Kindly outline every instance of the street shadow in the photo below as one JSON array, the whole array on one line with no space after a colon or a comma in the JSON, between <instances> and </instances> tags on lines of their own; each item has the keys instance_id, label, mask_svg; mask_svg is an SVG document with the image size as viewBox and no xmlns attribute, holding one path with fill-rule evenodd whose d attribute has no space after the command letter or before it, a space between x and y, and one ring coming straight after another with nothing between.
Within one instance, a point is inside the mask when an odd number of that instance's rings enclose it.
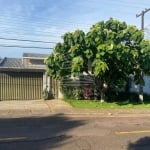
<instances>
[{"instance_id":1,"label":"street shadow","mask_svg":"<svg viewBox=\"0 0 150 150\"><path fill-rule=\"evenodd\" d=\"M150 150L150 137L144 137L140 139L134 143L129 143L128 148L128 150Z\"/></svg>"},{"instance_id":2,"label":"street shadow","mask_svg":"<svg viewBox=\"0 0 150 150\"><path fill-rule=\"evenodd\" d=\"M54 115L45 117L38 117L22 118L18 118L0 119L0 150L44 150L50 148L50 149L59 147L64 141L69 139L73 137L67 133L75 128L76 128L85 124L85 120L78 120L64 116L60 114L56 114L58 115Z\"/></svg>"}]
</instances>

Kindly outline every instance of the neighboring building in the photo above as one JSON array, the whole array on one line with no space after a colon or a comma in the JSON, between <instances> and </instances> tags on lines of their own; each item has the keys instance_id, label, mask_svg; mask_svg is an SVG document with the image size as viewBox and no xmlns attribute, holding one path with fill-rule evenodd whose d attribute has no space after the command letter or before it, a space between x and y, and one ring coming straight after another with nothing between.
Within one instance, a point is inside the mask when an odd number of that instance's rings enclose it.
<instances>
[{"instance_id":1,"label":"neighboring building","mask_svg":"<svg viewBox=\"0 0 150 150\"><path fill-rule=\"evenodd\" d=\"M46 67L44 63L44 59L49 55L44 54L28 53L24 53L22 58L9 58L5 57L4 59L0 58L0 100L25 100L42 99L42 93L45 88L52 93L54 97L57 97L57 83L52 80L51 78L47 77L45 73L46 71Z\"/></svg>"},{"instance_id":2,"label":"neighboring building","mask_svg":"<svg viewBox=\"0 0 150 150\"><path fill-rule=\"evenodd\" d=\"M150 94L150 76L144 76L144 80L145 84L143 87L143 92L147 94ZM135 92L138 93L139 91L139 86L137 85L133 82L131 84L131 89L130 90L131 92Z\"/></svg>"}]
</instances>

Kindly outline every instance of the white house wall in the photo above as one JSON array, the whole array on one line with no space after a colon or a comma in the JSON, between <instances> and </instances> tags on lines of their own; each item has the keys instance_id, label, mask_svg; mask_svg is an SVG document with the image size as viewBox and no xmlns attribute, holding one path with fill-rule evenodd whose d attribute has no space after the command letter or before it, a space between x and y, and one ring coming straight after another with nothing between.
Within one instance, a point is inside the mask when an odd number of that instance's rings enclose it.
<instances>
[{"instance_id":1,"label":"white house wall","mask_svg":"<svg viewBox=\"0 0 150 150\"><path fill-rule=\"evenodd\" d=\"M144 76L145 86L143 88L144 93L149 94L150 94L150 76ZM139 86L137 85L133 82L132 82L130 91L133 92L134 92L138 93L139 89Z\"/></svg>"}]
</instances>

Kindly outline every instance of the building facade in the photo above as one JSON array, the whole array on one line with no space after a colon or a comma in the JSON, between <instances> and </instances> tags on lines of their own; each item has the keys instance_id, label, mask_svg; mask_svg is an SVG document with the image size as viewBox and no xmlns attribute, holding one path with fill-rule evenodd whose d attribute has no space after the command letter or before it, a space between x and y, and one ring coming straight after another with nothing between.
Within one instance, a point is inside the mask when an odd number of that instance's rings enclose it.
<instances>
[{"instance_id":1,"label":"building facade","mask_svg":"<svg viewBox=\"0 0 150 150\"><path fill-rule=\"evenodd\" d=\"M31 100L42 99L43 97L43 92L45 89L55 98L57 98L58 94L58 89L57 85L58 85L56 81L52 80L52 78L48 77L46 74L46 67L44 63L44 59L49 55L44 54L28 53L24 53L22 57L23 58L6 58L0 59L0 100Z\"/></svg>"}]
</instances>

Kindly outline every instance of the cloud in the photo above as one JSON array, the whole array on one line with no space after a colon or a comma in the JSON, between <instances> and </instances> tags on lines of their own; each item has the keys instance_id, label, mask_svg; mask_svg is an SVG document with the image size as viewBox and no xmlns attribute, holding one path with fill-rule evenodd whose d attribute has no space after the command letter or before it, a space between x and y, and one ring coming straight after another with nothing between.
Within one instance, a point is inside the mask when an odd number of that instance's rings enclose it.
<instances>
[{"instance_id":1,"label":"cloud","mask_svg":"<svg viewBox=\"0 0 150 150\"><path fill-rule=\"evenodd\" d=\"M72 32L76 30L76 29L80 29L87 32L92 25L99 21L106 20L112 17L120 20L125 21L129 24L134 24L140 26L141 20L136 18L134 14L138 13L148 6L148 2L143 2L139 0L134 0L131 2L130 0L124 1L126 0L117 1L107 0L103 1L95 0L74 0L76 1L70 0L30 0L0 0L0 28L1 36L13 38L29 39L34 40L54 41L58 42L61 41L60 36L67 32ZM149 24L148 19L150 13L147 13L145 17L145 26ZM1 47L0 54L5 53L5 49ZM14 53L15 56L19 52L17 49L17 53ZM20 43L23 44L28 44L26 43ZM15 42L12 43L16 44Z\"/></svg>"}]
</instances>

